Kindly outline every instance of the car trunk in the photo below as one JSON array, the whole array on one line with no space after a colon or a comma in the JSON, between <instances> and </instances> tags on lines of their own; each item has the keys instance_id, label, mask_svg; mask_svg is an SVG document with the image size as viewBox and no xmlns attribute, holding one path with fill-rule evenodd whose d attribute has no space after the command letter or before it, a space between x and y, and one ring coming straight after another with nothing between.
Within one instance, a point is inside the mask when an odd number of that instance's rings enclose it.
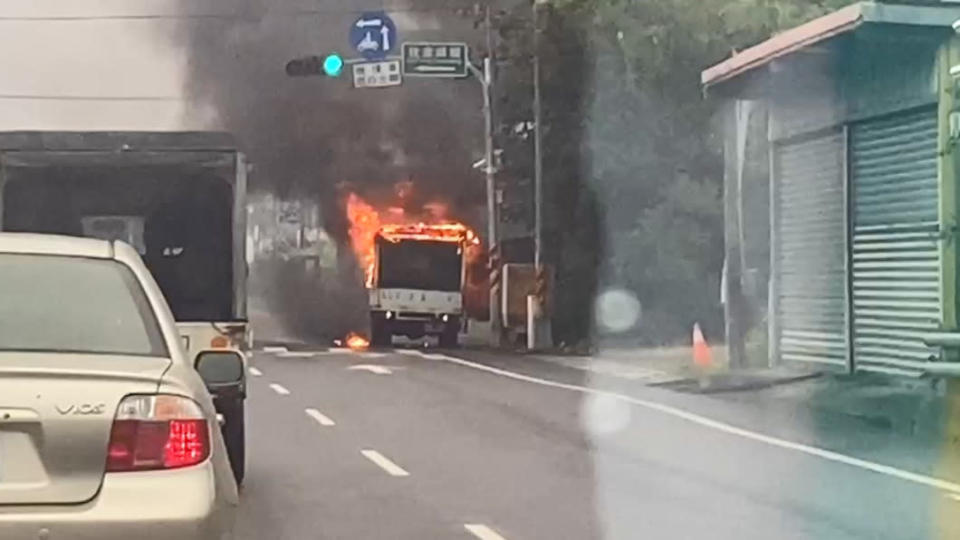
<instances>
[{"instance_id":1,"label":"car trunk","mask_svg":"<svg viewBox=\"0 0 960 540\"><path fill-rule=\"evenodd\" d=\"M57 353L29 353L1 352L0 357L0 505L27 504L66 504L86 502L96 495L103 479L112 422L119 403L128 394L155 393L159 380L171 361L165 358Z\"/></svg>"}]
</instances>

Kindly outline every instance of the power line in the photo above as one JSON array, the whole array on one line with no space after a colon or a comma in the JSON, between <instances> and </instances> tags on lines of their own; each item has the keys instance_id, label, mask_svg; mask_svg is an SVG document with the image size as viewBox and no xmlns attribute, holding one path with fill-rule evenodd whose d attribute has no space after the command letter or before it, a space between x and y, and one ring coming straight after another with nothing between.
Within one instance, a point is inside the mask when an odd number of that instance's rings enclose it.
<instances>
[{"instance_id":1,"label":"power line","mask_svg":"<svg viewBox=\"0 0 960 540\"><path fill-rule=\"evenodd\" d=\"M138 21L161 20L261 20L267 18L292 18L325 15L341 15L360 14L366 11L385 11L389 13L437 13L460 14L473 10L473 4L460 6L411 8L401 8L379 7L367 10L359 8L339 9L309 9L285 11L266 11L262 13L194 13L142 14L35 16L8 16L0 15L0 22L73 22L96 21Z\"/></svg>"},{"instance_id":2,"label":"power line","mask_svg":"<svg viewBox=\"0 0 960 540\"><path fill-rule=\"evenodd\" d=\"M187 101L185 98L173 96L106 96L84 95L55 95L33 94L0 94L0 100L28 100L51 101L116 101L139 102L172 102Z\"/></svg>"}]
</instances>

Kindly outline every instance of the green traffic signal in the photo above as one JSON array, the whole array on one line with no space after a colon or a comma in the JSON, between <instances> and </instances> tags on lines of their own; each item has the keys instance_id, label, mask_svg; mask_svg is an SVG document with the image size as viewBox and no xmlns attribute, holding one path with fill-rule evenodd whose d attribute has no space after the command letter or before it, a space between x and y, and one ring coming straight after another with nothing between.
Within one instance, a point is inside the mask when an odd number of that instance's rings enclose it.
<instances>
[{"instance_id":1,"label":"green traffic signal","mask_svg":"<svg viewBox=\"0 0 960 540\"><path fill-rule=\"evenodd\" d=\"M339 54L333 53L323 58L316 56L307 56L294 59L289 61L286 65L285 70L288 76L293 77L302 77L323 75L334 78L339 77L342 73L345 63L343 58Z\"/></svg>"},{"instance_id":2,"label":"green traffic signal","mask_svg":"<svg viewBox=\"0 0 960 540\"><path fill-rule=\"evenodd\" d=\"M324 73L328 76L333 77L338 77L342 72L344 65L344 59L339 55L334 53L329 55L324 59L323 66Z\"/></svg>"}]
</instances>

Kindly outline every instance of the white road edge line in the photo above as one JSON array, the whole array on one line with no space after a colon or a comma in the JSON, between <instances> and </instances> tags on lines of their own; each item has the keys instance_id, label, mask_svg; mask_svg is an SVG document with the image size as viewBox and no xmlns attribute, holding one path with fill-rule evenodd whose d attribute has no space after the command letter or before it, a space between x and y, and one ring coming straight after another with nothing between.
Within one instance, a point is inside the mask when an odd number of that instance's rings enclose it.
<instances>
[{"instance_id":1,"label":"white road edge line","mask_svg":"<svg viewBox=\"0 0 960 540\"><path fill-rule=\"evenodd\" d=\"M334 426L335 422L331 419L316 409L312 408L308 408L304 410L306 414L318 422L321 426Z\"/></svg>"},{"instance_id":2,"label":"white road edge line","mask_svg":"<svg viewBox=\"0 0 960 540\"><path fill-rule=\"evenodd\" d=\"M268 386L279 395L288 395L292 392L281 385L273 383Z\"/></svg>"},{"instance_id":3,"label":"white road edge line","mask_svg":"<svg viewBox=\"0 0 960 540\"><path fill-rule=\"evenodd\" d=\"M581 386L551 381L517 373L445 355L430 355L435 359L441 356L445 361L509 378L539 385L582 393L608 397L679 418L695 424L769 445L821 458L827 460L851 466L960 495L960 484L845 455L840 453L790 441L741 428L689 412L675 407L614 392L593 389Z\"/></svg>"},{"instance_id":4,"label":"white road edge line","mask_svg":"<svg viewBox=\"0 0 960 540\"><path fill-rule=\"evenodd\" d=\"M506 540L504 537L485 525L481 524L465 524L464 528L476 537L482 540Z\"/></svg>"},{"instance_id":5,"label":"white road edge line","mask_svg":"<svg viewBox=\"0 0 960 540\"><path fill-rule=\"evenodd\" d=\"M258 377L263 375L262 371L261 371L255 367L250 367L248 371L252 376L256 376Z\"/></svg>"},{"instance_id":6,"label":"white road edge line","mask_svg":"<svg viewBox=\"0 0 960 540\"><path fill-rule=\"evenodd\" d=\"M369 460L378 466L390 475L397 477L404 477L409 476L409 473L387 458L375 450L366 449L361 451L361 454Z\"/></svg>"}]
</instances>

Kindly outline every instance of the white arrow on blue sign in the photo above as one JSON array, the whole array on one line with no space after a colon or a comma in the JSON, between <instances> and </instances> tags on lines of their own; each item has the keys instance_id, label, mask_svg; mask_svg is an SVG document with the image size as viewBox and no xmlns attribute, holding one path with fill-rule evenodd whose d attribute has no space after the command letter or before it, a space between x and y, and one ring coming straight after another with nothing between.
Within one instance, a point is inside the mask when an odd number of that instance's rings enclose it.
<instances>
[{"instance_id":1,"label":"white arrow on blue sign","mask_svg":"<svg viewBox=\"0 0 960 540\"><path fill-rule=\"evenodd\" d=\"M399 41L395 22L384 12L367 12L360 16L351 26L349 36L352 47L364 58L368 60L382 60L395 49Z\"/></svg>"}]
</instances>

